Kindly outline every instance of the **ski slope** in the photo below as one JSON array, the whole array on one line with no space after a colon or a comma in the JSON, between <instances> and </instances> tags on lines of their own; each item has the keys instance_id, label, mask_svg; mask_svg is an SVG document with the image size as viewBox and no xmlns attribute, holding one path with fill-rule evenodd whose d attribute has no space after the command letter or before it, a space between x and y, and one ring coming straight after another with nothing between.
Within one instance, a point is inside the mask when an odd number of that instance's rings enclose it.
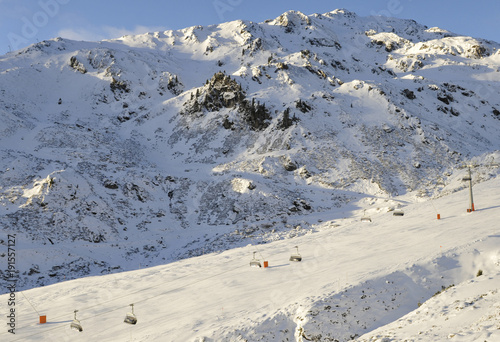
<instances>
[{"instance_id":1,"label":"ski slope","mask_svg":"<svg viewBox=\"0 0 500 342\"><path fill-rule=\"evenodd\" d=\"M16 293L16 322L15 335L7 332L8 327L4 324L0 336L1 341L305 341L357 340L362 341L444 341L500 340L500 296L497 291L500 284L500 259L498 219L500 215L500 178L474 185L476 211L468 214L468 189L431 201L411 204L406 198L398 198L405 213L402 218L384 210L372 211L372 223L362 223L359 217L347 217L342 220L318 222L317 232L290 240L282 240L262 245L231 249L217 254L209 254L147 269L78 279ZM124 324L123 320L132 302L138 319L137 325ZM248 265L254 251L261 261L268 261L268 268L252 268ZM293 245L298 245L303 258L301 263L291 263L288 259L295 249ZM74 309L83 328L83 333L70 329ZM47 315L47 324L38 324L38 313ZM0 305L1 315L6 320L8 306ZM8 293L0 296L0 303L8 303ZM475 277L480 269L484 275Z\"/></svg>"}]
</instances>

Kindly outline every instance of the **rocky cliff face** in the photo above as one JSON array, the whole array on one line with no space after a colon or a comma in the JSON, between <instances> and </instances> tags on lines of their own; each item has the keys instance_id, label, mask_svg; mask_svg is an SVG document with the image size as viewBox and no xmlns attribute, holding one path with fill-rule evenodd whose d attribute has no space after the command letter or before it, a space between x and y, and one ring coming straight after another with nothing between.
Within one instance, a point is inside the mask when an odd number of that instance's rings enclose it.
<instances>
[{"instance_id":1,"label":"rocky cliff face","mask_svg":"<svg viewBox=\"0 0 500 342\"><path fill-rule=\"evenodd\" d=\"M395 196L406 196L406 200L423 200L461 188L458 167L470 161L483 165L477 169L477 181L496 176L496 160L500 142L498 132L500 125L500 56L498 43L457 35L438 28L428 28L411 21L377 17L364 18L344 10L307 16L294 10L262 23L236 21L218 25L124 37L99 43L77 42L56 38L0 57L0 142L0 227L6 234L15 233L23 242L19 288L47 284L69 278L132 269L233 247L290 237L314 231L317 223L356 215L363 210L391 210Z\"/></svg>"}]
</instances>

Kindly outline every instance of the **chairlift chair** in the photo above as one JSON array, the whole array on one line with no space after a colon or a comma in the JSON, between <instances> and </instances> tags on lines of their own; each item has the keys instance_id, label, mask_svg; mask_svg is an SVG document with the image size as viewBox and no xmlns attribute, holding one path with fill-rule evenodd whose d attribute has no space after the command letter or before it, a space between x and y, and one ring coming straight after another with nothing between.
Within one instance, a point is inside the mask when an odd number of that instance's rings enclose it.
<instances>
[{"instance_id":1,"label":"chairlift chair","mask_svg":"<svg viewBox=\"0 0 500 342\"><path fill-rule=\"evenodd\" d=\"M75 310L74 313L74 319L71 324L70 327L79 331L80 332L84 331L83 330L82 325L81 327L80 321L76 318L76 314L78 311L79 310Z\"/></svg>"},{"instance_id":2,"label":"chairlift chair","mask_svg":"<svg viewBox=\"0 0 500 342\"><path fill-rule=\"evenodd\" d=\"M134 304L130 304L131 308L132 306L132 311L128 313L127 314L124 320L124 322L130 324L135 325L137 322L137 318L134 313Z\"/></svg>"},{"instance_id":3,"label":"chairlift chair","mask_svg":"<svg viewBox=\"0 0 500 342\"><path fill-rule=\"evenodd\" d=\"M361 217L361 222L372 222L371 218L368 216L366 216L366 210L364 210L364 214L362 218Z\"/></svg>"},{"instance_id":4,"label":"chairlift chair","mask_svg":"<svg viewBox=\"0 0 500 342\"><path fill-rule=\"evenodd\" d=\"M470 181L472 180L471 167L475 166L473 165L468 165L468 170L466 174L462 179L462 181Z\"/></svg>"},{"instance_id":5,"label":"chairlift chair","mask_svg":"<svg viewBox=\"0 0 500 342\"><path fill-rule=\"evenodd\" d=\"M253 254L253 258L250 262L250 266L253 267L260 267L258 268L262 267L262 266L259 260L255 258L255 256L256 252L254 250Z\"/></svg>"},{"instance_id":6,"label":"chairlift chair","mask_svg":"<svg viewBox=\"0 0 500 342\"><path fill-rule=\"evenodd\" d=\"M290 257L289 261L299 262L303 259L302 258L299 252L298 251L298 246L295 246L295 247L297 250L296 254L292 254Z\"/></svg>"},{"instance_id":7,"label":"chairlift chair","mask_svg":"<svg viewBox=\"0 0 500 342\"><path fill-rule=\"evenodd\" d=\"M400 209L396 209L395 211L394 209L393 216L404 216L404 211Z\"/></svg>"}]
</instances>

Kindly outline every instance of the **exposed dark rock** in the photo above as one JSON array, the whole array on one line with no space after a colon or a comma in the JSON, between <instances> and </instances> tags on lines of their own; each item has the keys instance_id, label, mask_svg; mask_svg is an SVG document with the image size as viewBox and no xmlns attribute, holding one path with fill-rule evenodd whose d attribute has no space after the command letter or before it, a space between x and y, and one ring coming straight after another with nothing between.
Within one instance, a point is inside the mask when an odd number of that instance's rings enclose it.
<instances>
[{"instance_id":1,"label":"exposed dark rock","mask_svg":"<svg viewBox=\"0 0 500 342\"><path fill-rule=\"evenodd\" d=\"M303 101L300 99L295 102L296 108L300 110L301 112L305 113L309 112L312 108L306 101Z\"/></svg>"},{"instance_id":2,"label":"exposed dark rock","mask_svg":"<svg viewBox=\"0 0 500 342\"><path fill-rule=\"evenodd\" d=\"M198 112L204 109L208 111L217 111L223 108L233 108L239 105L241 105L245 98L245 95L241 88L241 85L222 72L217 72L207 84L203 88L201 92L197 89L195 96L191 95L191 99L185 103L186 112L190 114Z\"/></svg>"},{"instance_id":3,"label":"exposed dark rock","mask_svg":"<svg viewBox=\"0 0 500 342\"><path fill-rule=\"evenodd\" d=\"M408 89L404 89L402 92L403 95L407 98L411 100L415 99L416 97L413 91L412 91Z\"/></svg>"},{"instance_id":4,"label":"exposed dark rock","mask_svg":"<svg viewBox=\"0 0 500 342\"><path fill-rule=\"evenodd\" d=\"M195 95L192 94L190 99L184 105L185 110L182 114L203 114L204 110L210 112L216 112L224 108L235 108L252 130L261 130L267 127L271 118L269 112L264 104L256 103L254 98L251 102L246 99L246 96L241 87L241 85L230 77L221 72L217 72L205 85L201 91L197 90ZM229 119L225 118L223 122L223 127L229 129L233 127L233 123Z\"/></svg>"},{"instance_id":5,"label":"exposed dark rock","mask_svg":"<svg viewBox=\"0 0 500 342\"><path fill-rule=\"evenodd\" d=\"M488 56L487 51L484 46L480 45L473 45L467 52L474 58L479 59Z\"/></svg>"},{"instance_id":6,"label":"exposed dark rock","mask_svg":"<svg viewBox=\"0 0 500 342\"><path fill-rule=\"evenodd\" d=\"M283 161L283 165L285 169L285 170L290 171L295 171L297 169L297 165L293 161L288 158L285 158Z\"/></svg>"},{"instance_id":7,"label":"exposed dark rock","mask_svg":"<svg viewBox=\"0 0 500 342\"><path fill-rule=\"evenodd\" d=\"M227 117L225 117L223 123L223 127L226 129L232 129L234 124L231 120L230 122Z\"/></svg>"},{"instance_id":8,"label":"exposed dark rock","mask_svg":"<svg viewBox=\"0 0 500 342\"><path fill-rule=\"evenodd\" d=\"M70 66L74 69L78 71L83 74L85 74L87 71L84 65L80 62L78 60L75 55L70 58Z\"/></svg>"},{"instance_id":9,"label":"exposed dark rock","mask_svg":"<svg viewBox=\"0 0 500 342\"><path fill-rule=\"evenodd\" d=\"M450 94L448 94L443 92L437 95L437 99L444 103L448 105L451 104L449 103L454 101L454 100L453 96Z\"/></svg>"},{"instance_id":10,"label":"exposed dark rock","mask_svg":"<svg viewBox=\"0 0 500 342\"><path fill-rule=\"evenodd\" d=\"M104 187L108 188L109 189L118 189L118 185L115 181L107 180L104 183Z\"/></svg>"},{"instance_id":11,"label":"exposed dark rock","mask_svg":"<svg viewBox=\"0 0 500 342\"><path fill-rule=\"evenodd\" d=\"M247 102L249 101L244 100L243 104L240 108L239 112L242 114L245 121L249 124L251 129L256 130L256 131L266 129L269 125L269 121L271 118L268 110L266 109L265 104L260 104L258 101L256 104L253 98L251 103Z\"/></svg>"},{"instance_id":12,"label":"exposed dark rock","mask_svg":"<svg viewBox=\"0 0 500 342\"><path fill-rule=\"evenodd\" d=\"M128 93L130 92L130 89L127 83L127 82L113 78L110 84L110 87L114 94L123 92Z\"/></svg>"},{"instance_id":13,"label":"exposed dark rock","mask_svg":"<svg viewBox=\"0 0 500 342\"><path fill-rule=\"evenodd\" d=\"M279 62L276 64L277 70L287 70L288 68L288 67L287 63L283 62Z\"/></svg>"},{"instance_id":14,"label":"exposed dark rock","mask_svg":"<svg viewBox=\"0 0 500 342\"><path fill-rule=\"evenodd\" d=\"M459 116L461 114L458 112L459 111L455 109L452 107L451 106L450 113L455 116Z\"/></svg>"},{"instance_id":15,"label":"exposed dark rock","mask_svg":"<svg viewBox=\"0 0 500 342\"><path fill-rule=\"evenodd\" d=\"M290 127L296 122L300 120L293 115L292 119L291 117L290 119L290 108L288 108L283 112L283 116L281 120L278 125L277 124L278 129L285 130Z\"/></svg>"},{"instance_id":16,"label":"exposed dark rock","mask_svg":"<svg viewBox=\"0 0 500 342\"><path fill-rule=\"evenodd\" d=\"M176 95L177 95L181 94L183 90L183 86L182 82L180 82L177 75L173 75L169 73L168 72L168 77L166 76L160 80L159 90L163 91L167 91L168 90L171 94Z\"/></svg>"}]
</instances>

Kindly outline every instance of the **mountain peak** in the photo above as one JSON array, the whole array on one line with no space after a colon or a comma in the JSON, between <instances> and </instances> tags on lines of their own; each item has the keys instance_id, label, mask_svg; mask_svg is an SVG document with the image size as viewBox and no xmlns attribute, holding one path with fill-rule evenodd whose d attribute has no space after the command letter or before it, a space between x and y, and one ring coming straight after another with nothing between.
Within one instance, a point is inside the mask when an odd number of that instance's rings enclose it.
<instances>
[{"instance_id":1,"label":"mountain peak","mask_svg":"<svg viewBox=\"0 0 500 342\"><path fill-rule=\"evenodd\" d=\"M339 9L337 9L333 11L327 13L331 13L333 15L340 15L346 17L352 18L357 17L357 15L356 13L343 8Z\"/></svg>"}]
</instances>

